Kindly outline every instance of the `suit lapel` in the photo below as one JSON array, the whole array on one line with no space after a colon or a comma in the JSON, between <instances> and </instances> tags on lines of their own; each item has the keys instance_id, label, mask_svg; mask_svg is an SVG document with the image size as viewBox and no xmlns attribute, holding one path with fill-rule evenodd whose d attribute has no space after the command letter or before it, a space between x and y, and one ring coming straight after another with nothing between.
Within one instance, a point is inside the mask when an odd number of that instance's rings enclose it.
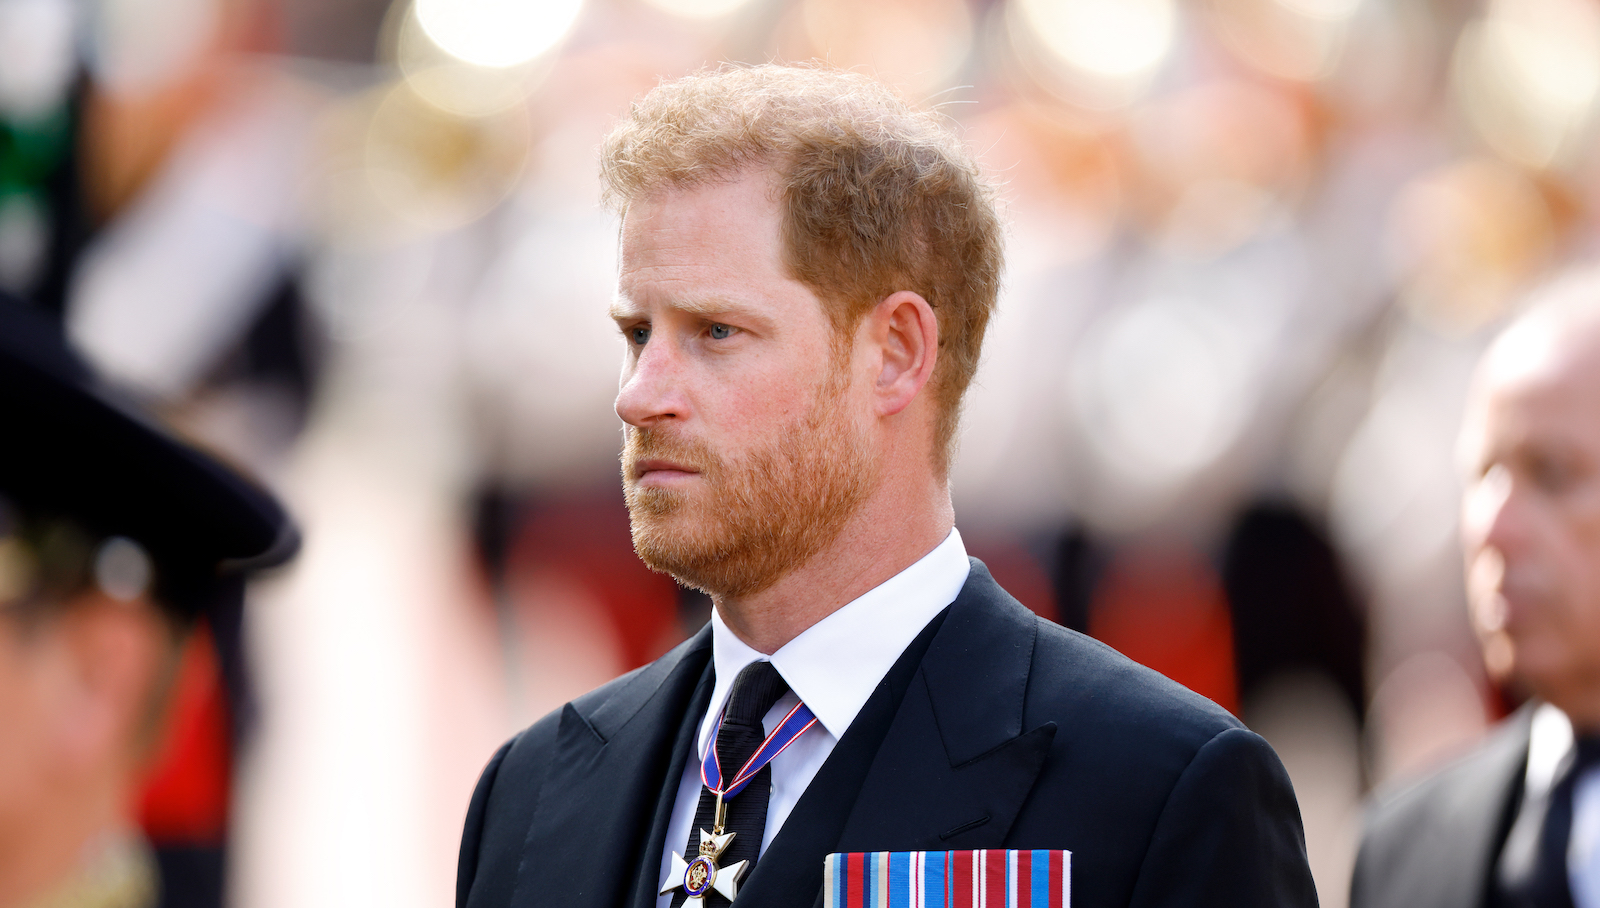
<instances>
[{"instance_id":1,"label":"suit lapel","mask_svg":"<svg viewBox=\"0 0 1600 908\"><path fill-rule=\"evenodd\" d=\"M1433 850L1432 858L1414 863L1420 878L1408 882L1419 898L1410 903L1417 908L1450 908L1486 905L1491 878L1521 789L1528 751L1531 709L1524 709L1506 728L1486 742L1479 758L1464 766L1455 786L1440 797L1441 818L1436 828L1446 834L1428 838L1421 846ZM1437 896L1434 900L1425 895L1430 891Z\"/></svg>"},{"instance_id":2,"label":"suit lapel","mask_svg":"<svg viewBox=\"0 0 1600 908\"><path fill-rule=\"evenodd\" d=\"M921 671L908 689L862 787L835 851L999 849L1042 767L1057 729L1052 722L1033 729L1024 728L1024 704L1038 620L997 585L981 563L973 559L971 575L923 660Z\"/></svg>"},{"instance_id":3,"label":"suit lapel","mask_svg":"<svg viewBox=\"0 0 1600 908\"><path fill-rule=\"evenodd\" d=\"M541 798L527 835L512 904L544 904L554 899L582 905L622 905L641 883L630 880L646 862L645 847L664 836L663 799L669 814L677 777L667 778L672 765L683 768L673 751L693 702L710 699L710 635L708 626L673 653L623 680L615 691L591 711L580 700L563 708L546 789L560 796Z\"/></svg>"},{"instance_id":4,"label":"suit lapel","mask_svg":"<svg viewBox=\"0 0 1600 908\"><path fill-rule=\"evenodd\" d=\"M960 595L905 651L846 732L747 881L739 897L766 908L808 908L820 899L823 857L835 851L936 850L999 847L1037 776L1054 735L1054 724L1023 731L1023 705L1036 630L1035 617L1006 594L977 560Z\"/></svg>"},{"instance_id":5,"label":"suit lapel","mask_svg":"<svg viewBox=\"0 0 1600 908\"><path fill-rule=\"evenodd\" d=\"M834 850L851 808L888 729L930 643L947 617L942 612L913 640L874 691L816 775L740 890L739 903L772 908L808 908L822 888L822 857Z\"/></svg>"},{"instance_id":6,"label":"suit lapel","mask_svg":"<svg viewBox=\"0 0 1600 908\"><path fill-rule=\"evenodd\" d=\"M709 706L715 679L714 669L708 664L702 673L701 679L680 720L679 730L671 749L669 766L659 790L650 835L641 853L632 893L626 903L637 908L653 908L659 894L661 857L668 846L666 838L681 779L691 754L697 754L697 737L701 720ZM674 850L682 847L682 843L671 843Z\"/></svg>"}]
</instances>

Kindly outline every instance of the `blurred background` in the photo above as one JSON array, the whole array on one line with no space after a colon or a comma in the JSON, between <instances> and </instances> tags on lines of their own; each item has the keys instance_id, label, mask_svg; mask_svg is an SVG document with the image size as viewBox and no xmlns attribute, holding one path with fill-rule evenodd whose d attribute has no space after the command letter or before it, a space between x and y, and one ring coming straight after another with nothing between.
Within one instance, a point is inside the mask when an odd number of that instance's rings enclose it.
<instances>
[{"instance_id":1,"label":"blurred background","mask_svg":"<svg viewBox=\"0 0 1600 908\"><path fill-rule=\"evenodd\" d=\"M1294 777L1323 904L1343 905L1363 794L1460 751L1517 701L1489 681L1466 622L1457 542L1455 437L1469 370L1485 339L1532 280L1594 251L1600 194L1600 0L101 0L0 0L0 282L56 315L106 376L280 491L301 520L307 545L294 567L255 586L242 626L214 627L185 665L177 732L145 795L144 828L157 845L226 853L227 876L207 884L239 908L450 904L460 826L477 772L501 740L565 700L660 654L704 622L709 605L634 559L617 477L619 340L605 314L615 270L615 224L597 206L594 149L614 117L654 83L720 61L825 59L872 73L950 116L1003 186L1010 231L1007 284L967 415L954 486L962 535L1006 587L1040 614L1092 634L1218 701L1272 741Z\"/></svg>"}]
</instances>

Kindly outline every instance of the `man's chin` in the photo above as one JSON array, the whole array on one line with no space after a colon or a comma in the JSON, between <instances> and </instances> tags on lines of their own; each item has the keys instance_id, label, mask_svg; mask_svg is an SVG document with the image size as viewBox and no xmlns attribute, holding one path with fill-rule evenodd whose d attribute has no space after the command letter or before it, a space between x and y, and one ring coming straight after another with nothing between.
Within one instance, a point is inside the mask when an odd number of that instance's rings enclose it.
<instances>
[{"instance_id":1,"label":"man's chin","mask_svg":"<svg viewBox=\"0 0 1600 908\"><path fill-rule=\"evenodd\" d=\"M682 502L636 502L630 501L630 520L632 540L636 552L643 562L654 571L669 574L682 581L681 572L689 570L695 562L706 557L699 551L705 547L693 544L698 526ZM665 506L654 507L657 503Z\"/></svg>"},{"instance_id":2,"label":"man's chin","mask_svg":"<svg viewBox=\"0 0 1600 908\"><path fill-rule=\"evenodd\" d=\"M635 532L642 521L652 525L661 524L680 519L691 507L691 500L684 490L654 486L644 486L634 483L625 488L625 501L630 513L630 521L635 527Z\"/></svg>"},{"instance_id":3,"label":"man's chin","mask_svg":"<svg viewBox=\"0 0 1600 908\"><path fill-rule=\"evenodd\" d=\"M653 571L671 576L679 585L699 590L713 596L743 593L742 585L730 576L723 561L705 551L684 544L679 537L649 533L640 534L636 528L634 536L634 548L642 562Z\"/></svg>"},{"instance_id":4,"label":"man's chin","mask_svg":"<svg viewBox=\"0 0 1600 908\"><path fill-rule=\"evenodd\" d=\"M667 518L635 517L632 526L633 547L643 563L653 571L671 576L683 586L700 590L715 597L743 597L762 592L795 567L794 561L782 547L760 547L740 544L737 536L718 535L700 522L681 512Z\"/></svg>"},{"instance_id":5,"label":"man's chin","mask_svg":"<svg viewBox=\"0 0 1600 908\"><path fill-rule=\"evenodd\" d=\"M1562 706L1578 692L1585 693L1592 697L1594 686L1586 660L1574 651L1573 643L1548 632L1515 634L1512 639L1511 674L1536 695Z\"/></svg>"}]
</instances>

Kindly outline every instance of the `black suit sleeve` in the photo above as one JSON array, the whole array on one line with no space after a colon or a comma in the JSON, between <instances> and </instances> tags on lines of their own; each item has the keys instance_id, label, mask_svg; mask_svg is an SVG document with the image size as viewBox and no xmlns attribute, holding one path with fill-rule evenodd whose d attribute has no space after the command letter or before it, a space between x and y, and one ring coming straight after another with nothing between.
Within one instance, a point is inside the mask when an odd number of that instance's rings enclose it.
<instances>
[{"instance_id":1,"label":"black suit sleeve","mask_svg":"<svg viewBox=\"0 0 1600 908\"><path fill-rule=\"evenodd\" d=\"M514 741L506 741L491 758L480 776L468 807L458 859L458 871L456 885L456 908L464 908L477 869L485 816L490 793L501 766Z\"/></svg>"},{"instance_id":2,"label":"black suit sleeve","mask_svg":"<svg viewBox=\"0 0 1600 908\"><path fill-rule=\"evenodd\" d=\"M1316 908L1317 898L1308 867L1302 826L1291 783L1278 757L1261 737L1243 728L1231 728L1217 734L1198 750L1171 792L1158 821L1136 883L1130 908L1175 908L1179 906L1256 906Z\"/></svg>"}]
</instances>

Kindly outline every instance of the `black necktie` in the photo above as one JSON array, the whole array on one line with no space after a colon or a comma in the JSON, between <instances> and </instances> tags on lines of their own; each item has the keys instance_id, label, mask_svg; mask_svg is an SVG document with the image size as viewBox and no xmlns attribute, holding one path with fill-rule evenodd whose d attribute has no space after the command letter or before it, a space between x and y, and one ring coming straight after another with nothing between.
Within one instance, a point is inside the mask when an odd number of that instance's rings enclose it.
<instances>
[{"instance_id":1,"label":"black necktie","mask_svg":"<svg viewBox=\"0 0 1600 908\"><path fill-rule=\"evenodd\" d=\"M736 676L725 708L715 744L724 779L730 779L754 754L766 737L761 719L790 688L769 661L757 661L749 665ZM741 860L756 861L764 834L771 786L771 768L769 764L752 778L748 786L726 803L725 831L735 833L733 840L717 859L718 866L727 867ZM701 830L711 831L714 823L716 796L702 785L701 795L683 855L689 861L699 852ZM717 892L708 892L704 897L709 906L724 906L729 903ZM681 886L674 891L671 904L676 908L688 897Z\"/></svg>"},{"instance_id":2,"label":"black necktie","mask_svg":"<svg viewBox=\"0 0 1600 908\"><path fill-rule=\"evenodd\" d=\"M1573 908L1567 869L1567 853L1573 817L1573 790L1578 777L1588 768L1600 762L1600 739L1577 740L1574 750L1562 761L1551 786L1545 794L1525 795L1503 849L1496 870L1496 881L1502 904L1508 908Z\"/></svg>"}]
</instances>

